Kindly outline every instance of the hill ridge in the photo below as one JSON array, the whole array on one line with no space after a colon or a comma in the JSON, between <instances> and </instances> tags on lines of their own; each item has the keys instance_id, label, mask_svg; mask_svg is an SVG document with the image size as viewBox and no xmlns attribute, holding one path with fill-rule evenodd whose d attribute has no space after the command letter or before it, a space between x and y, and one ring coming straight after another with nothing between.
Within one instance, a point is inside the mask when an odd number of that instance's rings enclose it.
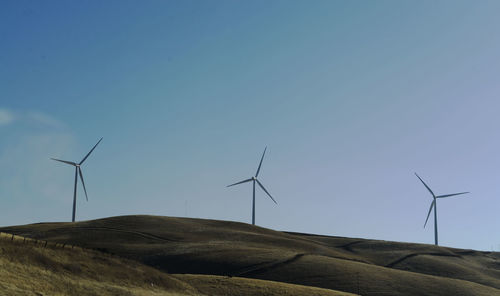
<instances>
[{"instance_id":1,"label":"hill ridge","mask_svg":"<svg viewBox=\"0 0 500 296\"><path fill-rule=\"evenodd\" d=\"M85 247L97 248L129 259L133 259L169 273L180 273L218 275L238 275L246 277L318 287L355 293L360 289L364 294L378 292L387 293L387 288L391 288L390 295L467 295L500 295L500 253L479 251L413 243L283 232L238 222L203 219L139 215L129 215L70 223L44 223L0 228L1 231L57 242L66 242ZM359 288L357 281L362 278Z\"/></svg>"}]
</instances>

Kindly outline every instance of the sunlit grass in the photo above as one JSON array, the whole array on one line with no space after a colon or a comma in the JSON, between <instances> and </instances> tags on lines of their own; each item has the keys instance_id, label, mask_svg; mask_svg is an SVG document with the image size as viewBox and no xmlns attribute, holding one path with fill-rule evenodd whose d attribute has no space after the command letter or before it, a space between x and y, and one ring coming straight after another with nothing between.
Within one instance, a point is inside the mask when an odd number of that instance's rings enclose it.
<instances>
[{"instance_id":1,"label":"sunlit grass","mask_svg":"<svg viewBox=\"0 0 500 296\"><path fill-rule=\"evenodd\" d=\"M189 285L147 266L131 261L90 250L84 250L80 248L65 248L52 246L44 247L43 243L36 244L32 241L25 241L17 236L12 242L10 237L3 234L0 237L0 289L3 295L154 295L197 295L194 289Z\"/></svg>"}]
</instances>

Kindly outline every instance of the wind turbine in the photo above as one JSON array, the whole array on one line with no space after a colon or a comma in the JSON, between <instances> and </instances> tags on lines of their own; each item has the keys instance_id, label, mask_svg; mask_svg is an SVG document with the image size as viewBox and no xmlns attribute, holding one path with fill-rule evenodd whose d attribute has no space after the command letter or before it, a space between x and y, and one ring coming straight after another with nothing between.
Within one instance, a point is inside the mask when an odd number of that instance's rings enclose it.
<instances>
[{"instance_id":1,"label":"wind turbine","mask_svg":"<svg viewBox=\"0 0 500 296\"><path fill-rule=\"evenodd\" d=\"M259 174L264 157L267 147L265 147L264 151L261 158L257 171L254 177L226 186L228 187L252 181L253 183L253 192L252 213L252 225L255 225L255 187L256 183L260 186L263 191L268 195L275 204L277 204L277 203L274 199L259 180L257 179Z\"/></svg>"},{"instance_id":2,"label":"wind turbine","mask_svg":"<svg viewBox=\"0 0 500 296\"><path fill-rule=\"evenodd\" d=\"M451 194L442 195L436 196L433 192L427 185L418 175L416 172L415 174L431 194L433 196L433 200L430 207L424 226L424 229L426 225L432 210L434 209L434 223L435 241L435 245L438 245L438 237L437 218L437 199L440 198L444 198L459 195L470 193L471 192L463 192Z\"/></svg>"},{"instance_id":3,"label":"wind turbine","mask_svg":"<svg viewBox=\"0 0 500 296\"><path fill-rule=\"evenodd\" d=\"M79 176L83 186L87 202L88 200L87 192L86 190L82 172L81 167L81 166L102 140L104 138L101 138L82 160L78 163L52 158L50 159L57 161L74 166L75 168L75 173L74 194L73 203L72 218L72 222L75 222L76 205L77 187L78 176Z\"/></svg>"}]
</instances>

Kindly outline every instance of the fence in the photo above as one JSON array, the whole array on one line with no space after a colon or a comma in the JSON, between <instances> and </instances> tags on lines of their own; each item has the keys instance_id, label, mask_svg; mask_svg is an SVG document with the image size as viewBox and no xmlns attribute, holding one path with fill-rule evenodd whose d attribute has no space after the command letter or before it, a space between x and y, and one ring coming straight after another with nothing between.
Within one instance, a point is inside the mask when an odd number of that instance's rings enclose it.
<instances>
[{"instance_id":1,"label":"fence","mask_svg":"<svg viewBox=\"0 0 500 296\"><path fill-rule=\"evenodd\" d=\"M73 250L77 249L83 251L100 251L96 249L89 249L74 245L66 243L51 242L44 240L39 240L26 237L9 233L0 232L0 240L5 241L9 241L13 243L29 244L40 247L45 248L53 248L53 249L57 248L64 249Z\"/></svg>"}]
</instances>

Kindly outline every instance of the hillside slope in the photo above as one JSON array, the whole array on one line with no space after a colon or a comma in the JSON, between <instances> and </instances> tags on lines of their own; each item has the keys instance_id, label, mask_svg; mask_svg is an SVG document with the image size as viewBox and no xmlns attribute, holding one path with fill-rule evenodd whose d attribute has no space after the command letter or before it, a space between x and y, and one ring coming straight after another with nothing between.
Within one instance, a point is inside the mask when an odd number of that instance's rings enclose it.
<instances>
[{"instance_id":1,"label":"hillside slope","mask_svg":"<svg viewBox=\"0 0 500 296\"><path fill-rule=\"evenodd\" d=\"M198 291L190 285L178 279L152 268L131 260L126 260L99 252L77 248L72 249L39 244L19 238L12 240L1 234L0 239L0 295L140 295L199 295Z\"/></svg>"},{"instance_id":2,"label":"hillside slope","mask_svg":"<svg viewBox=\"0 0 500 296\"><path fill-rule=\"evenodd\" d=\"M173 276L137 262L97 251L52 244L27 240L21 237L12 238L0 233L0 295L94 295L105 296L109 295L124 296L161 295L168 296L241 295L245 296L276 295L298 296L303 295L330 296L347 296L353 295L324 289L261 280L204 275L179 275Z\"/></svg>"},{"instance_id":3,"label":"hillside slope","mask_svg":"<svg viewBox=\"0 0 500 296\"><path fill-rule=\"evenodd\" d=\"M305 285L368 295L500 295L500 254L439 247L431 245L402 243L278 232L242 223L210 220L148 216L124 216L74 223L45 223L3 228L2 231L55 242L68 243L101 250L141 262L170 273L226 275Z\"/></svg>"}]
</instances>

